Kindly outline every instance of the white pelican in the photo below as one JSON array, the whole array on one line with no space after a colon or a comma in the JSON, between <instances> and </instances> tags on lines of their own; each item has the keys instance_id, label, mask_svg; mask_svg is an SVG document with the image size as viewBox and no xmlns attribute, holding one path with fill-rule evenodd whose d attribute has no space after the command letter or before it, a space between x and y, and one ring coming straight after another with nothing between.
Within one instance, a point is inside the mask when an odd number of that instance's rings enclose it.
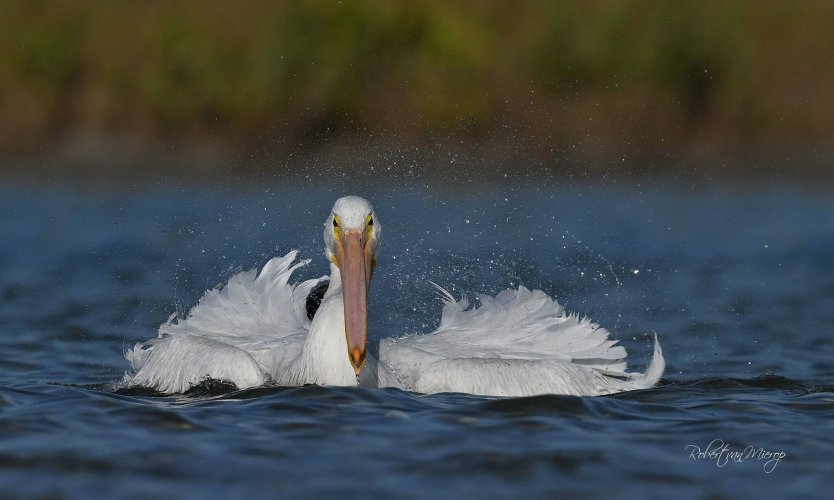
<instances>
[{"instance_id":1,"label":"white pelican","mask_svg":"<svg viewBox=\"0 0 834 500\"><path fill-rule=\"evenodd\" d=\"M183 320L172 317L160 327L158 338L137 344L125 353L134 371L125 376L124 385L150 387L166 393L181 393L209 378L229 382L242 389L268 384L394 387L422 393L455 392L502 396L523 396L541 394L599 395L652 387L661 377L666 364L656 337L652 361L644 374L626 372L625 349L608 339L608 332L590 321L570 314L541 291L522 288L500 292L496 297L480 297L480 307L470 307L466 299L457 301L441 287L445 302L439 327L433 333L380 340L378 360L367 353L367 291L374 271L382 227L369 201L352 195L338 199L324 225L325 253L330 263L329 284L322 298L326 277L289 285L292 272L310 261L295 262L297 251L269 260L259 274L254 270L234 275L225 287L208 291Z\"/></svg>"}]
</instances>

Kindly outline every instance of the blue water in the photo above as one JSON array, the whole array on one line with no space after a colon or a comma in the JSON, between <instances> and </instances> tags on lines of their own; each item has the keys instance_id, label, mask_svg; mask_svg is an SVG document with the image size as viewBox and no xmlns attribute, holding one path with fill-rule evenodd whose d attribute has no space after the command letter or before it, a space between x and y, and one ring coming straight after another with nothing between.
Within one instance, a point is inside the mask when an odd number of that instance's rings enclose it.
<instances>
[{"instance_id":1,"label":"blue water","mask_svg":"<svg viewBox=\"0 0 834 500\"><path fill-rule=\"evenodd\" d=\"M439 318L440 304L429 279L459 294L493 293L518 284L547 291L572 310L598 319L629 351L632 368L642 370L650 355L652 332L659 334L669 366L659 388L599 398L553 396L513 399L346 388L264 388L234 392L211 386L177 398L113 390L127 368L123 348L151 336L172 311L186 312L206 289L223 283L234 272L263 264L268 258L298 248L313 261L300 278L325 274L320 225L342 187L306 187L301 193L281 189L276 182L222 189L188 186L106 188L36 187L5 182L0 188L0 497L117 497L248 498L347 494L370 498L472 497L511 498L574 496L589 498L671 496L679 498L818 497L834 485L834 196L796 189L626 186L615 187L507 185L443 192L413 184L365 189L384 228L381 253L370 300L371 338L431 330ZM698 457L715 440L724 440L724 452ZM748 445L762 451L734 460Z\"/></svg>"}]
</instances>

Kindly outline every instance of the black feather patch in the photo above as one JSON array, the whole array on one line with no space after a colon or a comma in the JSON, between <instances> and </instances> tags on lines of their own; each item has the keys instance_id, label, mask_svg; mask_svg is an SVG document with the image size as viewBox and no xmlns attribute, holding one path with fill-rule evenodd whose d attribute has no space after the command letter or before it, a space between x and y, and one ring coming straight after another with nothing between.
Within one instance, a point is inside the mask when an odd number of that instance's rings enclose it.
<instances>
[{"instance_id":1,"label":"black feather patch","mask_svg":"<svg viewBox=\"0 0 834 500\"><path fill-rule=\"evenodd\" d=\"M306 300L306 309L308 318L312 321L329 287L329 281L325 280L316 285L310 292Z\"/></svg>"}]
</instances>

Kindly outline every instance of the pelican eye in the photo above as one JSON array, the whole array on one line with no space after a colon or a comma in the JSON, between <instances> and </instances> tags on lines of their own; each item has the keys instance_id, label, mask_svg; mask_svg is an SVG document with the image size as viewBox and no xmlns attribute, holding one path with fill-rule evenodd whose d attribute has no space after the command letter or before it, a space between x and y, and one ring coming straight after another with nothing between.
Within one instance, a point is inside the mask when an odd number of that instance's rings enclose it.
<instances>
[{"instance_id":1,"label":"pelican eye","mask_svg":"<svg viewBox=\"0 0 834 500\"><path fill-rule=\"evenodd\" d=\"M333 226L334 228L338 228L339 226L338 222L334 216L333 221Z\"/></svg>"},{"instance_id":2,"label":"pelican eye","mask_svg":"<svg viewBox=\"0 0 834 500\"><path fill-rule=\"evenodd\" d=\"M367 224L369 226L373 226L374 222L372 217L370 217Z\"/></svg>"}]
</instances>

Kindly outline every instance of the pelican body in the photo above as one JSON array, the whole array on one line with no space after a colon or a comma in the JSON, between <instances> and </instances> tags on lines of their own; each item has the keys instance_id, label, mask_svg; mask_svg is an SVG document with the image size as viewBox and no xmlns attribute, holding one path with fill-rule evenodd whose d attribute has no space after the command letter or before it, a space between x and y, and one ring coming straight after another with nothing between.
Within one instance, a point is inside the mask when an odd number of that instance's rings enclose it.
<instances>
[{"instance_id":1,"label":"pelican body","mask_svg":"<svg viewBox=\"0 0 834 500\"><path fill-rule=\"evenodd\" d=\"M184 319L173 316L160 327L158 337L135 345L124 354L134 370L125 376L124 385L150 387L165 393L181 393L208 379L226 381L242 389L269 384L284 386L308 385L392 387L422 393L455 392L499 396L524 396L549 393L591 396L652 387L660 378L666 365L657 338L651 363L644 374L626 372L626 350L608 338L608 332L591 321L565 312L564 308L541 291L522 288L500 292L496 297L479 296L480 307L471 307L467 299L458 300L440 287L444 303L440 325L434 332L381 340L378 360L367 351L368 289L375 269L381 226L369 201L351 195L338 199L324 224L325 255L330 263L330 275L290 285L291 274L310 260L296 261L297 251L269 260L259 272L254 270L233 275L225 287L208 291ZM310 298L326 284L326 290L317 307L310 306Z\"/></svg>"}]
</instances>

